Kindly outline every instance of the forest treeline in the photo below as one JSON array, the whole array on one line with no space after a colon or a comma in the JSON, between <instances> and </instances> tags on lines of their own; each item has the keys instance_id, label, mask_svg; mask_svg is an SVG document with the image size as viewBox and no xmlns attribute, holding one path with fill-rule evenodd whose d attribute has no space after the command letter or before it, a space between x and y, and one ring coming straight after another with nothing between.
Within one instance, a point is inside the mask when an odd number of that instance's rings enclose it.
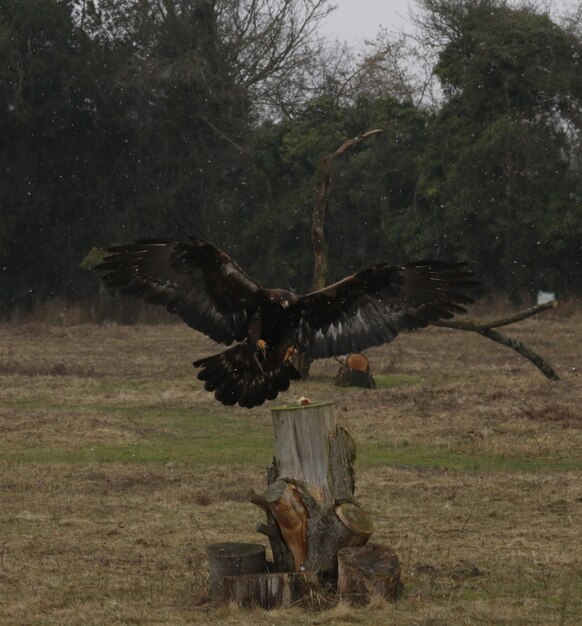
<instances>
[{"instance_id":1,"label":"forest treeline","mask_svg":"<svg viewBox=\"0 0 582 626\"><path fill-rule=\"evenodd\" d=\"M351 138L376 127L385 130L334 162L326 220L331 280L375 262L426 258L468 261L489 290L518 298L546 288L568 298L582 294L582 30L575 12L558 20L532 4L518 5L498 0L419 0L416 7L417 40L382 32L359 53L317 38L317 27L332 8L325 0L0 0L0 314L7 315L56 297L68 302L83 302L99 296L99 286L91 269L107 246L139 238L201 236L226 249L247 271L267 285L309 290L313 263L309 234L317 161Z\"/></svg>"}]
</instances>

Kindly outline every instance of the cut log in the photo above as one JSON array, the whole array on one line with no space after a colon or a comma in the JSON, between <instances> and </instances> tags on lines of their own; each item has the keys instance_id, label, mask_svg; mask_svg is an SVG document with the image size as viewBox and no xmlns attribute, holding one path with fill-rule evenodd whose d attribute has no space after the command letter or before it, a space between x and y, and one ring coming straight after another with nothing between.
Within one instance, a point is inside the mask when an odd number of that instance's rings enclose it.
<instances>
[{"instance_id":1,"label":"cut log","mask_svg":"<svg viewBox=\"0 0 582 626\"><path fill-rule=\"evenodd\" d=\"M362 546L368 541L374 530L374 523L370 516L357 505L351 502L347 502L337 506L335 510L336 514L340 520L353 535L348 545L351 546Z\"/></svg>"},{"instance_id":2,"label":"cut log","mask_svg":"<svg viewBox=\"0 0 582 626\"><path fill-rule=\"evenodd\" d=\"M265 547L260 544L255 544L224 542L209 545L207 549L209 568L211 594L214 599L224 599L224 590L223 581L226 576L237 576L267 572Z\"/></svg>"},{"instance_id":3,"label":"cut log","mask_svg":"<svg viewBox=\"0 0 582 626\"><path fill-rule=\"evenodd\" d=\"M350 369L341 366L334 379L334 383L336 386L345 387L352 386L370 389L375 389L376 385L375 381L371 374L368 373Z\"/></svg>"},{"instance_id":4,"label":"cut log","mask_svg":"<svg viewBox=\"0 0 582 626\"><path fill-rule=\"evenodd\" d=\"M400 564L398 556L392 548L376 544L369 544L363 547L348 547L341 549L338 553L338 593L354 603L359 604L367 602L371 595L377 595L390 600L395 600L401 595L403 587L400 576Z\"/></svg>"},{"instance_id":5,"label":"cut log","mask_svg":"<svg viewBox=\"0 0 582 626\"><path fill-rule=\"evenodd\" d=\"M270 512L276 521L283 539L293 558L295 571L301 570L307 558L308 547L307 532L307 513L298 490L296 486L283 480L277 480L269 486L265 492L264 497Z\"/></svg>"},{"instance_id":6,"label":"cut log","mask_svg":"<svg viewBox=\"0 0 582 626\"><path fill-rule=\"evenodd\" d=\"M267 512L267 523L259 525L259 531L269 537L276 571L318 571L329 580L335 580L337 573L337 552L342 547L365 544L372 532L373 522L354 500L355 485L353 464L355 457L355 444L346 429L336 426L334 403L325 403L279 407L272 409L274 432L275 457L268 473L268 487L263 496L254 495L252 501Z\"/></svg>"},{"instance_id":7,"label":"cut log","mask_svg":"<svg viewBox=\"0 0 582 626\"><path fill-rule=\"evenodd\" d=\"M271 609L281 607L287 607L308 595L319 588L317 572L290 572L288 573L269 573L241 576L228 576L224 578L224 597L226 601L233 601L242 606L257 606L266 609Z\"/></svg>"},{"instance_id":8,"label":"cut log","mask_svg":"<svg viewBox=\"0 0 582 626\"><path fill-rule=\"evenodd\" d=\"M334 379L334 384L341 387L352 386L356 386L375 389L376 385L371 373L369 362L366 356L362 354L356 354L352 353L344 357L340 357L336 359L341 365Z\"/></svg>"}]
</instances>

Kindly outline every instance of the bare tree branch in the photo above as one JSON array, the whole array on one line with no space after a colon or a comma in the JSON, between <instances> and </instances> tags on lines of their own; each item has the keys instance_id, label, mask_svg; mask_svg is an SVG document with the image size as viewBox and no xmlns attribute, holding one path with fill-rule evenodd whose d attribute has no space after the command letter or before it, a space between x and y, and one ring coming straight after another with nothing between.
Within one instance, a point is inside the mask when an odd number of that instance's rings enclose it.
<instances>
[{"instance_id":1,"label":"bare tree branch","mask_svg":"<svg viewBox=\"0 0 582 626\"><path fill-rule=\"evenodd\" d=\"M442 327L475 332L514 350L524 357L532 362L548 379L555 380L559 380L559 376L547 362L535 352L516 339L508 337L492 329L517 322L532 316L550 308L557 308L558 302L554 300L546 303L537 305L508 317L482 322L474 320L460 320L438 321L432 322L432 325Z\"/></svg>"},{"instance_id":2,"label":"bare tree branch","mask_svg":"<svg viewBox=\"0 0 582 626\"><path fill-rule=\"evenodd\" d=\"M313 291L325 287L327 272L327 247L324 232L325 211L328 191L331 184L331 164L333 160L341 156L352 147L364 141L370 137L382 133L383 129L375 129L362 134L345 142L334 152L320 159L316 173L316 188L313 209L311 234L314 253L314 271L312 285Z\"/></svg>"},{"instance_id":3,"label":"bare tree branch","mask_svg":"<svg viewBox=\"0 0 582 626\"><path fill-rule=\"evenodd\" d=\"M469 330L477 332L483 330L504 326L512 324L549 309L558 307L558 303L555 299L554 300L541 304L535 306L519 312L511 316L489 321L465 320L454 320L433 322L432 325L464 330Z\"/></svg>"},{"instance_id":4,"label":"bare tree branch","mask_svg":"<svg viewBox=\"0 0 582 626\"><path fill-rule=\"evenodd\" d=\"M316 187L314 197L311 232L314 255L314 268L312 288L315 291L324 287L326 283L327 270L328 264L327 245L325 240L324 225L328 191L331 184L331 164L333 160L343 155L352 147L371 137L382 133L383 129L375 129L362 134L345 142L336 150L320 159L316 172ZM303 378L308 378L312 361L304 354L297 354L294 363Z\"/></svg>"},{"instance_id":5,"label":"bare tree branch","mask_svg":"<svg viewBox=\"0 0 582 626\"><path fill-rule=\"evenodd\" d=\"M211 122L206 118L201 119L214 131L223 139L226 141L242 154L249 156L249 151L239 146L236 142L226 135L221 131Z\"/></svg>"}]
</instances>

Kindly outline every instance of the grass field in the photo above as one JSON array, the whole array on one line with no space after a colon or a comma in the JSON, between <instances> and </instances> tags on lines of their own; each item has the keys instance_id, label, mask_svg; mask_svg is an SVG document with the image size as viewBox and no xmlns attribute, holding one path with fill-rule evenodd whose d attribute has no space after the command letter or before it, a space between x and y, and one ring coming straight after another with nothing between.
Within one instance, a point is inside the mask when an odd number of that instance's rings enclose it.
<instances>
[{"instance_id":1,"label":"grass field","mask_svg":"<svg viewBox=\"0 0 582 626\"><path fill-rule=\"evenodd\" d=\"M377 522L374 540L394 547L402 559L405 588L403 600L391 605L375 600L365 608L352 608L332 597L316 597L312 605L270 612L217 606L208 599L205 545L217 540L263 541L253 529L263 514L246 500L250 488L261 490L272 449L269 406L250 411L220 406L195 380L191 360L216 351L212 343L183 326L101 327L0 326L0 624L170 624L294 625L298 624L445 625L581 625L582 621L582 317L561 318L551 314L545 319L530 319L505 330L545 356L562 378L550 383L533 366L509 350L473 334L434 328L408 335L367 354L381 387L374 391L335 388L330 381L338 365L333 361L317 363L312 380L296 384L276 402L294 402L299 396L336 401L338 422L351 430L358 448L356 496Z\"/></svg>"}]
</instances>

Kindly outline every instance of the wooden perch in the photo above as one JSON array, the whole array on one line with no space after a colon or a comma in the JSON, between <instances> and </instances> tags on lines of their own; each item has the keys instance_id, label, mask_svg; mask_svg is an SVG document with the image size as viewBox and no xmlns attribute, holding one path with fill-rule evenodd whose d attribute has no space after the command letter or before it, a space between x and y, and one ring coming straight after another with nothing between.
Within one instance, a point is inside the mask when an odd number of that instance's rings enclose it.
<instances>
[{"instance_id":1,"label":"wooden perch","mask_svg":"<svg viewBox=\"0 0 582 626\"><path fill-rule=\"evenodd\" d=\"M335 422L334 403L324 402L304 406L296 405L273 408L272 415L274 430L275 457L268 473L268 486L263 496L254 493L250 500L267 512L267 523L258 524L257 530L268 537L272 548L276 571L318 571L329 579L334 579L337 572L337 552L343 547L364 545L372 534L374 525L369 515L358 506L354 499L354 475L355 445L349 433Z\"/></svg>"},{"instance_id":2,"label":"wooden perch","mask_svg":"<svg viewBox=\"0 0 582 626\"><path fill-rule=\"evenodd\" d=\"M282 608L287 607L300 600L319 588L319 582L317 572L289 572L287 573L272 573L238 576L228 576L224 578L224 599L232 601L241 606L253 607L258 606L264 609Z\"/></svg>"},{"instance_id":3,"label":"wooden perch","mask_svg":"<svg viewBox=\"0 0 582 626\"><path fill-rule=\"evenodd\" d=\"M348 546L360 546L365 544L372 534L374 530L374 523L370 516L366 513L358 506L351 502L344 502L335 508L336 514L341 521L353 534Z\"/></svg>"},{"instance_id":4,"label":"wooden perch","mask_svg":"<svg viewBox=\"0 0 582 626\"><path fill-rule=\"evenodd\" d=\"M368 359L365 355L357 353L351 353L344 357L335 357L336 361L341 365L334 378L334 384L341 387L352 386L357 386L365 388L375 388L376 386L374 379L371 374L371 370Z\"/></svg>"},{"instance_id":5,"label":"wooden perch","mask_svg":"<svg viewBox=\"0 0 582 626\"><path fill-rule=\"evenodd\" d=\"M547 362L535 352L516 339L508 337L493 329L511 324L522 320L548 309L558 307L558 302L554 300L543 304L540 304L510 316L490 321L482 322L474 320L444 320L432 322L432 325L436 326L475 332L514 350L524 357L532 362L548 379L555 380L559 380L559 376Z\"/></svg>"},{"instance_id":6,"label":"wooden perch","mask_svg":"<svg viewBox=\"0 0 582 626\"><path fill-rule=\"evenodd\" d=\"M250 490L249 499L267 515L266 523L257 523L256 530L267 537L271 545L274 562L266 562L264 545L231 543L211 544L208 549L211 588L214 599L228 602L232 601L241 606L257 606L267 609L286 607L316 593L322 582L334 584L338 578L338 560L341 567L341 593L355 601L377 593L395 600L401 591L399 558L391 548L375 545L371 550L359 551L368 541L374 530L373 520L354 500L355 482L354 474L355 444L347 430L336 424L334 403L330 402L319 403L290 405L272 408L275 456L267 472L267 487L263 494Z\"/></svg>"}]
</instances>

